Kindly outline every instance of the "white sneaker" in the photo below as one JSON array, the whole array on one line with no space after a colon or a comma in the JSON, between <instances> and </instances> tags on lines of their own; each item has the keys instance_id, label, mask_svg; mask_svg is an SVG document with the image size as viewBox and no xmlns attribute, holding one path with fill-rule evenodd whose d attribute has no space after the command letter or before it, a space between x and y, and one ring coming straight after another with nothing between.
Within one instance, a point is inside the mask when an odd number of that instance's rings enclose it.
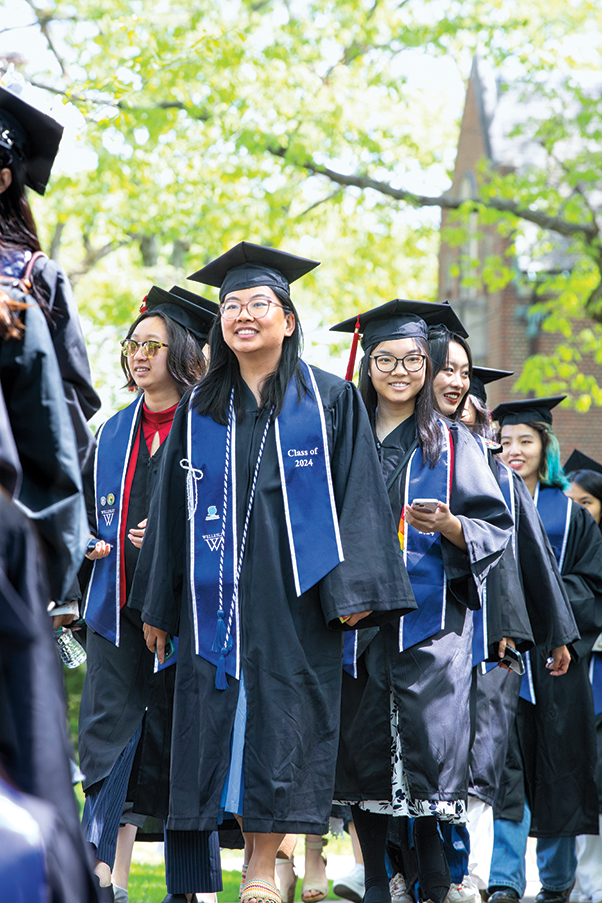
<instances>
[{"instance_id":1,"label":"white sneaker","mask_svg":"<svg viewBox=\"0 0 602 903\"><path fill-rule=\"evenodd\" d=\"M452 883L445 899L445 903L481 903L481 896L479 890L469 877L465 876L461 884L456 884Z\"/></svg>"},{"instance_id":2,"label":"white sneaker","mask_svg":"<svg viewBox=\"0 0 602 903\"><path fill-rule=\"evenodd\" d=\"M364 896L365 889L364 878L364 866L361 864L356 864L348 875L334 884L333 889L334 893L338 896L356 903L361 903Z\"/></svg>"},{"instance_id":3,"label":"white sneaker","mask_svg":"<svg viewBox=\"0 0 602 903\"><path fill-rule=\"evenodd\" d=\"M408 892L404 876L398 872L390 881L390 887L391 903L414 903L413 899Z\"/></svg>"}]
</instances>

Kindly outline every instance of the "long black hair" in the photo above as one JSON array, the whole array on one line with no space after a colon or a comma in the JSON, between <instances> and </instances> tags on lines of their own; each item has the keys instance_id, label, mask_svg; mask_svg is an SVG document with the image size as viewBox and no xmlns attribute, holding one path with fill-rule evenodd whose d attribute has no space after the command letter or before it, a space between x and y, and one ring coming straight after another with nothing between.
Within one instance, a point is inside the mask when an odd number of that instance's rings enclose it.
<instances>
[{"instance_id":1,"label":"long black hair","mask_svg":"<svg viewBox=\"0 0 602 903\"><path fill-rule=\"evenodd\" d=\"M440 458L442 450L442 435L437 423L437 415L432 391L431 362L428 345L425 339L418 337L413 337L416 345L426 357L424 365L425 373L425 383L416 396L415 403L415 412L417 428L417 436L423 459L428 461L431 469L437 464ZM375 433L378 401L378 396L371 379L370 372L370 356L381 342L377 342L367 349L360 363L359 374L359 390L367 410L370 422Z\"/></svg>"},{"instance_id":2,"label":"long black hair","mask_svg":"<svg viewBox=\"0 0 602 903\"><path fill-rule=\"evenodd\" d=\"M212 327L209 337L210 359L209 367L197 395L197 409L200 414L212 417L217 423L227 424L231 393L234 389L234 408L237 419L244 418L244 386L236 356L224 340L221 327L221 318L217 317ZM297 312L288 294L280 289L271 287L282 305L285 314L289 313L294 316L295 328L291 336L284 337L280 359L276 370L266 379L261 388L260 406L274 408L274 416L278 416L282 409L287 389L292 378L296 378L298 399L309 391L300 364L303 336Z\"/></svg>"},{"instance_id":3,"label":"long black hair","mask_svg":"<svg viewBox=\"0 0 602 903\"><path fill-rule=\"evenodd\" d=\"M33 253L41 250L37 230L31 209L27 199L25 187L25 162L16 151L0 146L0 169L8 168L11 172L11 184L0 196L0 256L3 251L21 250ZM30 292L43 311L48 323L52 326L52 318L48 304L50 297L50 290L43 279L32 278Z\"/></svg>"},{"instance_id":4,"label":"long black hair","mask_svg":"<svg viewBox=\"0 0 602 903\"><path fill-rule=\"evenodd\" d=\"M469 367L469 379L472 379L473 363L470 347L464 338L450 331L444 326L436 326L429 329L428 341L432 365L432 377L433 381L442 369L447 366L449 358L449 345L454 342L461 346L467 355ZM443 415L454 421L460 421L468 391L467 391L459 403L453 415ZM433 402L436 408L436 401L433 393Z\"/></svg>"},{"instance_id":5,"label":"long black hair","mask_svg":"<svg viewBox=\"0 0 602 903\"><path fill-rule=\"evenodd\" d=\"M29 250L33 252L41 250L33 215L25 193L25 165L17 153L4 147L0 146L0 169L10 168L12 178L10 186L0 195L0 248Z\"/></svg>"},{"instance_id":6,"label":"long black hair","mask_svg":"<svg viewBox=\"0 0 602 903\"><path fill-rule=\"evenodd\" d=\"M170 375L174 381L181 396L189 389L199 383L202 378L206 368L206 362L202 351L204 343L185 327L175 321L161 311L150 310L143 313L136 319L128 331L126 338L130 338L139 324L150 317L160 317L165 324L168 337L167 368ZM132 376L129 364L129 358L121 354L121 366L127 381L125 387L133 391L139 389Z\"/></svg>"},{"instance_id":7,"label":"long black hair","mask_svg":"<svg viewBox=\"0 0 602 903\"><path fill-rule=\"evenodd\" d=\"M472 432L488 440L495 440L496 432L491 421L490 411L485 402L480 398L469 392L465 394L463 407L465 407L466 399L469 397L475 412L475 420L474 424L465 424Z\"/></svg>"},{"instance_id":8,"label":"long black hair","mask_svg":"<svg viewBox=\"0 0 602 903\"><path fill-rule=\"evenodd\" d=\"M598 499L602 504L602 474L588 469L583 469L571 472L566 474L567 481L576 483L582 490ZM602 518L598 526L602 529Z\"/></svg>"}]
</instances>

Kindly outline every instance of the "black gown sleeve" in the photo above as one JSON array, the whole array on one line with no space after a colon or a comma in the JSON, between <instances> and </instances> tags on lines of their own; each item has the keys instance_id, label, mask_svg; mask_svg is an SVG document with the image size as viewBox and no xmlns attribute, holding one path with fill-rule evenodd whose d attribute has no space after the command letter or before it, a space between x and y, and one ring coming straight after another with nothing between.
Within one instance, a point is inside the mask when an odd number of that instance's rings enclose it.
<instances>
[{"instance_id":1,"label":"black gown sleeve","mask_svg":"<svg viewBox=\"0 0 602 903\"><path fill-rule=\"evenodd\" d=\"M350 383L343 383L329 412L332 424L331 469L343 549L345 559L320 582L320 598L326 622L335 629L345 629L338 618L371 609L373 614L359 622L357 627L370 628L394 619L417 608L400 549L398 537L377 453L373 434L364 405L355 387Z\"/></svg>"},{"instance_id":2,"label":"black gown sleeve","mask_svg":"<svg viewBox=\"0 0 602 903\"><path fill-rule=\"evenodd\" d=\"M479 590L492 567L498 563L511 537L513 522L500 489L481 451L473 437L463 425L453 423L451 427L454 452L454 463L450 510L461 522L467 549L465 553L442 536L441 545L444 566L450 590L457 599L471 609L480 608Z\"/></svg>"},{"instance_id":3,"label":"black gown sleeve","mask_svg":"<svg viewBox=\"0 0 602 903\"><path fill-rule=\"evenodd\" d=\"M169 435L165 441L161 464L150 501L147 526L132 583L128 605L140 611L143 622L166 631L172 635L178 635L179 616L184 588L184 566L186 558L187 538L186 475L179 462L186 456L187 403L183 401L177 409Z\"/></svg>"},{"instance_id":4,"label":"black gown sleeve","mask_svg":"<svg viewBox=\"0 0 602 903\"><path fill-rule=\"evenodd\" d=\"M582 639L573 642L573 650L581 657L590 653L593 645L602 628L602 535L593 517L581 506L573 504L571 516L570 530L562 570L562 580Z\"/></svg>"},{"instance_id":5,"label":"black gown sleeve","mask_svg":"<svg viewBox=\"0 0 602 903\"><path fill-rule=\"evenodd\" d=\"M95 441L87 422L99 410L101 403L93 385L85 341L77 308L70 283L64 271L58 262L42 257L34 264L33 279L41 288L50 309L50 333L63 384L63 390L76 439L79 463L82 475L93 474Z\"/></svg>"},{"instance_id":6,"label":"black gown sleeve","mask_svg":"<svg viewBox=\"0 0 602 903\"><path fill-rule=\"evenodd\" d=\"M56 602L66 600L84 555L88 533L81 477L74 435L62 389L61 378L45 318L38 306L30 306L24 312L25 331L22 338L6 340L0 344L0 381L23 474L21 485L14 499L38 528L45 548L52 597Z\"/></svg>"},{"instance_id":7,"label":"black gown sleeve","mask_svg":"<svg viewBox=\"0 0 602 903\"><path fill-rule=\"evenodd\" d=\"M535 504L522 478L514 473L513 480L517 525L517 555L520 574L535 642L547 655L555 648L576 641L580 636L563 581L560 575L555 557Z\"/></svg>"}]
</instances>

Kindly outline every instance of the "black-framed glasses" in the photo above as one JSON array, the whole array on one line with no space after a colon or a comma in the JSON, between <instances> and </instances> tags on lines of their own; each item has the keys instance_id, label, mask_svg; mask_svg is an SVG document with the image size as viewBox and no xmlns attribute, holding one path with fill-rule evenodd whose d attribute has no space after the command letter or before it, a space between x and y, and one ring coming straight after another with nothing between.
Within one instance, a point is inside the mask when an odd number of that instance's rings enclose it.
<instances>
[{"instance_id":1,"label":"black-framed glasses","mask_svg":"<svg viewBox=\"0 0 602 903\"><path fill-rule=\"evenodd\" d=\"M274 301L267 299L256 299L244 304L240 302L232 300L223 302L220 308L220 314L224 320L234 320L238 318L244 308L251 317L255 319L259 319L266 316L270 305L274 305L282 308L282 305Z\"/></svg>"},{"instance_id":2,"label":"black-framed glasses","mask_svg":"<svg viewBox=\"0 0 602 903\"><path fill-rule=\"evenodd\" d=\"M140 347L146 358L154 358L162 347L170 347L165 343L152 340L148 340L140 343L132 339L126 339L121 342L122 353L125 357L133 357Z\"/></svg>"},{"instance_id":3,"label":"black-framed glasses","mask_svg":"<svg viewBox=\"0 0 602 903\"><path fill-rule=\"evenodd\" d=\"M403 368L408 372L419 372L423 367L426 359L426 355L421 353L409 353L400 358L384 353L380 353L375 355L371 355L370 359L375 361L376 366L378 370L384 373L389 373L394 371L400 362Z\"/></svg>"}]
</instances>

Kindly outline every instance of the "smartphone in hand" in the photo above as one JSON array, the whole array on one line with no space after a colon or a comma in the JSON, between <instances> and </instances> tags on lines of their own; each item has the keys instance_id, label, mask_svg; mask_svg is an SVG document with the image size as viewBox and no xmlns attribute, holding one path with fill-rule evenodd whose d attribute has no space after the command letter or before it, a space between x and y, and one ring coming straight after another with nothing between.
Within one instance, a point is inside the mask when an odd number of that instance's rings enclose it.
<instances>
[{"instance_id":1,"label":"smartphone in hand","mask_svg":"<svg viewBox=\"0 0 602 903\"><path fill-rule=\"evenodd\" d=\"M510 646L507 646L503 657L499 662L508 666L511 670L516 672L520 676L524 675L525 669L524 661L520 652Z\"/></svg>"},{"instance_id":2,"label":"smartphone in hand","mask_svg":"<svg viewBox=\"0 0 602 903\"><path fill-rule=\"evenodd\" d=\"M411 506L412 508L418 511L429 513L434 513L437 509L439 502L437 499L428 499L424 498L422 499L413 499Z\"/></svg>"}]
</instances>

